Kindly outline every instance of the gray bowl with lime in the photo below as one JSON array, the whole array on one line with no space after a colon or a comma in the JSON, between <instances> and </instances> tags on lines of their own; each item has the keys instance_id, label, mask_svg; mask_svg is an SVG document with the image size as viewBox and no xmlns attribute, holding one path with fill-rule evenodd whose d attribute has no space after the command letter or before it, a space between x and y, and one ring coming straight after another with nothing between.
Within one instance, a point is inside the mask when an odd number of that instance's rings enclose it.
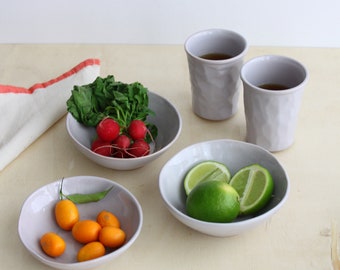
<instances>
[{"instance_id":1,"label":"gray bowl with lime","mask_svg":"<svg viewBox=\"0 0 340 270\"><path fill-rule=\"evenodd\" d=\"M236 235L259 225L268 219L282 207L288 198L289 190L289 180L286 171L276 158L268 151L258 146L240 141L228 140L216 140L198 143L185 148L170 159L161 170L159 178L159 187L162 198L171 214L190 228L209 235L221 237Z\"/></svg>"}]
</instances>

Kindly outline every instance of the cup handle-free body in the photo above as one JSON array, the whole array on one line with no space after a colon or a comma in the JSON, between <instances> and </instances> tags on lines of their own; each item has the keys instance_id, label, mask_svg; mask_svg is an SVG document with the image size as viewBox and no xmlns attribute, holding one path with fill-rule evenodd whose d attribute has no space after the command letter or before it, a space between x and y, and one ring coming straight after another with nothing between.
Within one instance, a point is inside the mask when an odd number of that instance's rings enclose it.
<instances>
[{"instance_id":1,"label":"cup handle-free body","mask_svg":"<svg viewBox=\"0 0 340 270\"><path fill-rule=\"evenodd\" d=\"M299 112L301 104L303 89L300 89L280 91L273 92L273 91L264 90L260 93L246 86L244 88L244 103L245 109L247 137L246 138L247 141L261 146L272 152L280 151L289 147L293 144L297 122L297 116Z\"/></svg>"},{"instance_id":2,"label":"cup handle-free body","mask_svg":"<svg viewBox=\"0 0 340 270\"><path fill-rule=\"evenodd\" d=\"M308 76L308 72L302 64L295 60L284 56L270 55L263 55L250 60L241 68L241 78L243 82L244 94L244 103L246 122L246 141L256 144L272 152L281 151L291 146L294 141L296 127L303 93ZM282 86L281 90L267 89L268 85L276 85Z\"/></svg>"},{"instance_id":3,"label":"cup handle-free body","mask_svg":"<svg viewBox=\"0 0 340 270\"><path fill-rule=\"evenodd\" d=\"M243 58L247 50L248 46L245 38L235 32L224 29L209 29L195 33L188 38L185 43L185 49L188 61L191 85L193 111L196 115L209 120L223 120L231 117L237 112L240 89L240 73L243 63ZM216 59L214 58L206 58L203 56L215 54L223 55L223 58Z\"/></svg>"}]
</instances>

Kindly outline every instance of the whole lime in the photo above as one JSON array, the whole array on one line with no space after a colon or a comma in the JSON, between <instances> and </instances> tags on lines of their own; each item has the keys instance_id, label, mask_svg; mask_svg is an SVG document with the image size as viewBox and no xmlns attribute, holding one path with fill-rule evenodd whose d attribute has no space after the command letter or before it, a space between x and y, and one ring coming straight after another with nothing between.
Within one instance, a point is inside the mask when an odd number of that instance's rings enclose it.
<instances>
[{"instance_id":1,"label":"whole lime","mask_svg":"<svg viewBox=\"0 0 340 270\"><path fill-rule=\"evenodd\" d=\"M186 203L186 211L189 216L203 221L224 223L233 221L238 215L240 210L240 205L239 196L236 190L227 183L223 181L206 181L208 182L199 183L190 193L187 198Z\"/></svg>"}]
</instances>

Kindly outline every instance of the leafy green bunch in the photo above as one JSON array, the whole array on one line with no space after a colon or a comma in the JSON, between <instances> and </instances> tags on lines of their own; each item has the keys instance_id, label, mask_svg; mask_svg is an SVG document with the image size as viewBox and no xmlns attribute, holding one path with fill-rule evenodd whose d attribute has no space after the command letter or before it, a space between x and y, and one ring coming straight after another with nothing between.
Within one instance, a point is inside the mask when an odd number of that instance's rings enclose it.
<instances>
[{"instance_id":1,"label":"leafy green bunch","mask_svg":"<svg viewBox=\"0 0 340 270\"><path fill-rule=\"evenodd\" d=\"M74 86L71 97L67 101L67 109L73 116L78 121L87 126L96 126L104 117L110 117L117 121L121 128L121 132L125 132L131 121L136 119L144 121L155 139L157 132L157 128L152 124L146 122L147 116L156 114L149 108L148 89L138 82L136 82L129 84L117 81L116 82L113 75L110 75L105 78L97 77L93 83L81 86Z\"/></svg>"}]
</instances>

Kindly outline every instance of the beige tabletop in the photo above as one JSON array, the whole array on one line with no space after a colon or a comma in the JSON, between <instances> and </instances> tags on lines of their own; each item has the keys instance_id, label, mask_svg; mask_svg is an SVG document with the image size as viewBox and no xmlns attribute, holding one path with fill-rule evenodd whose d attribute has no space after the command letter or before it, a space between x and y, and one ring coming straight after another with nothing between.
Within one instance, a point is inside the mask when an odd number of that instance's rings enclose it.
<instances>
[{"instance_id":1,"label":"beige tabletop","mask_svg":"<svg viewBox=\"0 0 340 270\"><path fill-rule=\"evenodd\" d=\"M114 74L117 80L128 82L140 81L152 91L160 94L173 102L181 114L183 121L182 133L175 144L157 160L142 168L132 171L115 171L98 166L87 159L75 149L66 131L64 118L55 124L0 173L0 251L1 269L22 269L29 270L49 269L31 256L21 243L17 231L17 223L21 207L25 199L36 189L63 177L79 175L94 175L114 180L129 189L139 199L144 215L144 224L140 235L133 246L120 257L98 269L266 269L318 269L331 269L330 252L330 227L333 220L340 225L340 49L309 48L250 47L245 59L264 54L280 54L295 58L305 64L310 73L310 79L305 92L294 145L290 149L274 154L286 169L291 181L291 193L286 205L266 223L244 234L229 238L216 238L202 234L188 228L172 217L162 202L158 187L158 175L165 162L182 148L194 143L206 140L226 138L244 141L245 123L242 96L238 113L230 120L215 122L202 120L192 113L190 86L186 58L183 47L179 45L59 45L0 45L0 83L28 87L37 82L42 82L57 76L87 58L101 58L101 75Z\"/></svg>"}]
</instances>

